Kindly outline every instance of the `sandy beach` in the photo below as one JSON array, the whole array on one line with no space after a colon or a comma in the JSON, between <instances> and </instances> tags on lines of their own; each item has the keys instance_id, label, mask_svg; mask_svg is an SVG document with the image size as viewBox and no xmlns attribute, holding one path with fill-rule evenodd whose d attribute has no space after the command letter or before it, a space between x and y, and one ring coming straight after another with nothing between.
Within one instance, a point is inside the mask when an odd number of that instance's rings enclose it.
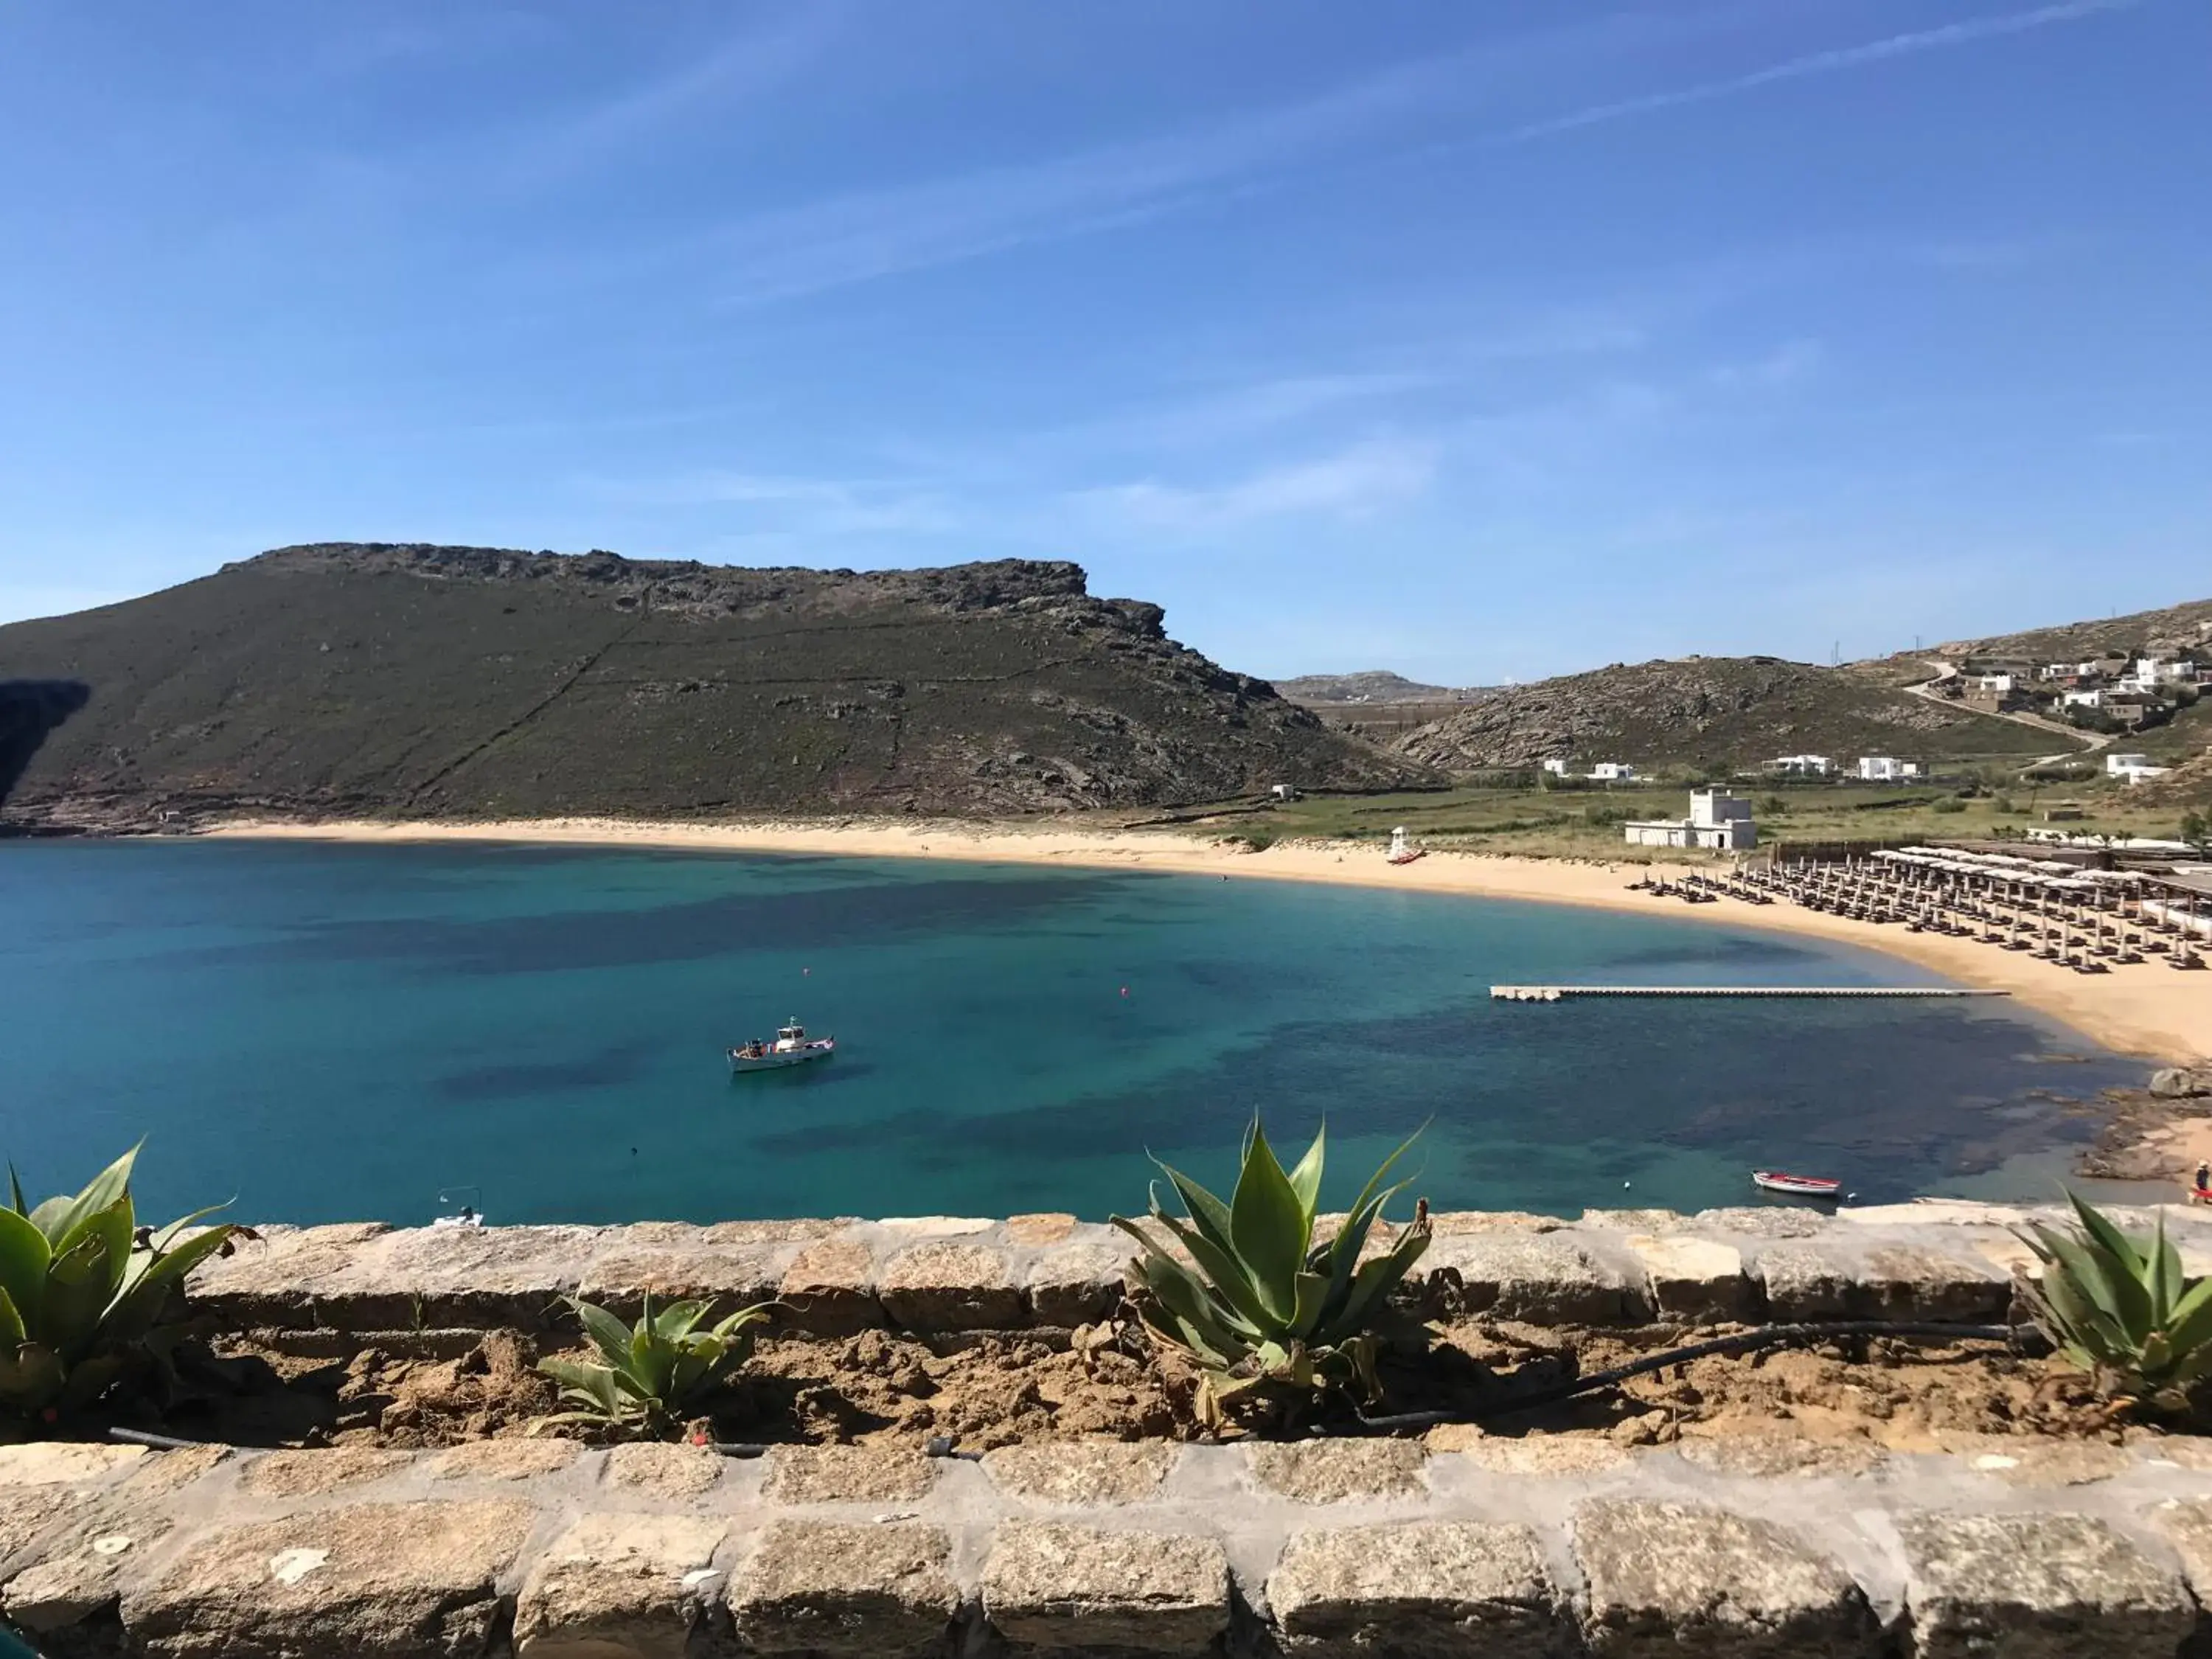
<instances>
[{"instance_id":1,"label":"sandy beach","mask_svg":"<svg viewBox=\"0 0 2212 1659\"><path fill-rule=\"evenodd\" d=\"M1529 900L1650 913L1698 924L1718 924L1818 937L1886 951L1965 984L2001 989L2110 1049L2181 1064L2212 1058L2212 974L2179 974L2154 963L2090 978L1968 939L1921 934L1784 906L1755 907L1729 899L1696 907L1625 890L1640 866L1433 852L1411 866L1390 866L1372 843L1285 842L1255 852L1170 832L918 822L690 823L563 818L462 823L334 822L312 824L239 821L205 832L217 836L384 842L520 842L980 860L1308 881Z\"/></svg>"}]
</instances>

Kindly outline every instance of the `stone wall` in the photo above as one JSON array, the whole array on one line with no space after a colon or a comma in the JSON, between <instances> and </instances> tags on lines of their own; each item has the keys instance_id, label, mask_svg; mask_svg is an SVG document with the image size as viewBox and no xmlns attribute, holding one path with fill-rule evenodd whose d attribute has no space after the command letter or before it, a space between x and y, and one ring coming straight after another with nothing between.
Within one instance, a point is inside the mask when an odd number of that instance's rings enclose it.
<instances>
[{"instance_id":1,"label":"stone wall","mask_svg":"<svg viewBox=\"0 0 2212 1659\"><path fill-rule=\"evenodd\" d=\"M1120 1304L1130 1243L1115 1230L1061 1215L1028 1215L1001 1221L952 1218L404 1230L373 1224L268 1230L266 1240L204 1267L191 1283L194 1297L234 1327L339 1333L549 1326L566 1293L631 1309L643 1294L720 1297L726 1306L775 1299L787 1326L830 1335L881 1326L921 1334L1079 1324L1101 1318ZM1504 1212L1437 1213L1432 1243L1407 1285L1407 1295L1438 1316L1486 1315L1540 1323L1605 1325L1871 1317L1973 1322L2003 1321L2014 1309L2014 1274L2033 1261L2010 1229L2033 1212L1972 1204L1924 1203L1845 1210L1832 1218L1799 1208L1589 1212L1577 1222ZM2191 1273L2212 1273L2212 1212L2167 1206L2164 1213ZM2152 1212L2121 1212L2121 1219L2148 1227ZM1388 1248L1388 1230L1378 1228L1370 1249Z\"/></svg>"},{"instance_id":2,"label":"stone wall","mask_svg":"<svg viewBox=\"0 0 2212 1659\"><path fill-rule=\"evenodd\" d=\"M890 1659L921 1655L1513 1656L2019 1656L2022 1659L2166 1659L2212 1636L2212 1441L2168 1438L2135 1448L2010 1438L1966 1455L1907 1455L1778 1439L1700 1442L1636 1452L1599 1441L1470 1438L1458 1450L1372 1439L1231 1447L1086 1443L1007 1448L971 1461L849 1447L785 1447L751 1462L662 1444L588 1451L566 1441L499 1440L437 1452L145 1450L68 1443L0 1448L0 1613L51 1659L125 1653L168 1659L659 1659L742 1653Z\"/></svg>"}]
</instances>

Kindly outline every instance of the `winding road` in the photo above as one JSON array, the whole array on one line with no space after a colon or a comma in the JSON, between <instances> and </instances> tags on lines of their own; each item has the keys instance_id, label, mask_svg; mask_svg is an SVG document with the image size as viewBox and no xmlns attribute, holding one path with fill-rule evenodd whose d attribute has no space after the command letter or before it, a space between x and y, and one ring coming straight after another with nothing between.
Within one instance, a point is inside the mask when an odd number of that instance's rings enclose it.
<instances>
[{"instance_id":1,"label":"winding road","mask_svg":"<svg viewBox=\"0 0 2212 1659\"><path fill-rule=\"evenodd\" d=\"M2025 762L2022 769L2056 764L2100 751L2117 741L2117 734L2090 732L2038 714L2018 712L1993 712L1970 708L1956 699L1947 697L1933 689L1942 678L1959 672L1954 665L1938 659L1922 659L1931 671L1930 679L1905 686L1905 690L1951 709L2008 721L2077 742L2081 748Z\"/></svg>"}]
</instances>

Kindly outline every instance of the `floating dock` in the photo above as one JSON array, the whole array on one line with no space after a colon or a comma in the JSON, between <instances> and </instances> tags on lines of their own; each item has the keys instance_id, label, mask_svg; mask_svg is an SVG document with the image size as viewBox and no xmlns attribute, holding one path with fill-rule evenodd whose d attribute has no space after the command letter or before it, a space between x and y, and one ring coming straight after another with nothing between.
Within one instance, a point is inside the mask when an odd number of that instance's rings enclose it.
<instances>
[{"instance_id":1,"label":"floating dock","mask_svg":"<svg viewBox=\"0 0 2212 1659\"><path fill-rule=\"evenodd\" d=\"M1937 987L1747 987L1587 985L1494 985L1490 988L1492 1000L1547 1002L1583 997L1771 998L1956 998L2008 996L2010 992L2001 989Z\"/></svg>"}]
</instances>

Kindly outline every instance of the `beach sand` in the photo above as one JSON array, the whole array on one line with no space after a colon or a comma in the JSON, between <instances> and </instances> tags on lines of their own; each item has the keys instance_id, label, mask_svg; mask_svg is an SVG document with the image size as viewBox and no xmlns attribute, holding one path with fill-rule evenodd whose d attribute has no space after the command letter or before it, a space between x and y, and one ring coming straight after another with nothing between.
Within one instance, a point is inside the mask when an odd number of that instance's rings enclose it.
<instances>
[{"instance_id":1,"label":"beach sand","mask_svg":"<svg viewBox=\"0 0 2212 1659\"><path fill-rule=\"evenodd\" d=\"M2183 1064L2212 1059L2212 971L2191 975L2148 963L2090 977L1975 941L1847 920L1782 903L1759 908L1731 899L1698 907L1625 890L1644 866L1432 852L1410 866L1391 866L1374 843L1281 842L1259 852L1173 832L879 820L696 823L558 818L477 823L232 823L204 832L212 836L392 843L430 842L517 842L977 860L1310 881L1583 905L1832 939L1907 959L1963 984L1998 989L2113 1050Z\"/></svg>"}]
</instances>

